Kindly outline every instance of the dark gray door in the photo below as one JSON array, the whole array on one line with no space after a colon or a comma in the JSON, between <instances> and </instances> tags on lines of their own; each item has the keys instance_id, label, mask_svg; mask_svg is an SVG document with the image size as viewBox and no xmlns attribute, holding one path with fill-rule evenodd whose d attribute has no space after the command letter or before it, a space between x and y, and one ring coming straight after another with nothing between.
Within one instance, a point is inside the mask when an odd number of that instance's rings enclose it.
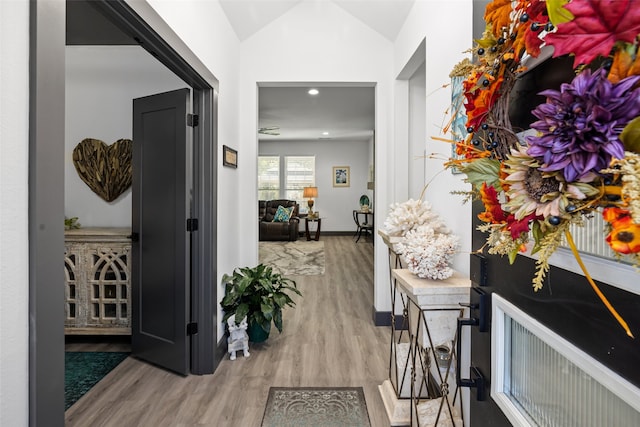
<instances>
[{"instance_id":1,"label":"dark gray door","mask_svg":"<svg viewBox=\"0 0 640 427\"><path fill-rule=\"evenodd\" d=\"M186 122L190 99L190 89L183 89L133 100L133 135L132 280L132 353L136 357L184 375L189 374L190 344L187 336L190 284L189 270L190 262L189 238L186 225L190 210L190 157L188 129Z\"/></svg>"}]
</instances>

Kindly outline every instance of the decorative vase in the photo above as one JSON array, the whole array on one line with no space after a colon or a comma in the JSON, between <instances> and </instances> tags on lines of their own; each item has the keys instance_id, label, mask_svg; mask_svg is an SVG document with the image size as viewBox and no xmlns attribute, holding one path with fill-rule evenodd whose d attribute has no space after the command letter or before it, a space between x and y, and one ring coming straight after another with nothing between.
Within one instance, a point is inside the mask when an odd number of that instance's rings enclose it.
<instances>
[{"instance_id":1,"label":"decorative vase","mask_svg":"<svg viewBox=\"0 0 640 427\"><path fill-rule=\"evenodd\" d=\"M369 197L366 195L362 195L359 200L360 208L361 208L361 212L369 212L369 208L370 202Z\"/></svg>"},{"instance_id":2,"label":"decorative vase","mask_svg":"<svg viewBox=\"0 0 640 427\"><path fill-rule=\"evenodd\" d=\"M265 331L258 323L250 322L247 330L250 342L256 343L260 343L265 341L269 336L270 331Z\"/></svg>"}]
</instances>

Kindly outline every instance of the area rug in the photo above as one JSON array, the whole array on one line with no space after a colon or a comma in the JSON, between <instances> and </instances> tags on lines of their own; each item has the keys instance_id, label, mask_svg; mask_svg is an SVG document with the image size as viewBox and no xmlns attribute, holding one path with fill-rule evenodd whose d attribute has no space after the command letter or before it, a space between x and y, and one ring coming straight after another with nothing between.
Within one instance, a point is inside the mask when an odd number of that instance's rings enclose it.
<instances>
[{"instance_id":1,"label":"area rug","mask_svg":"<svg viewBox=\"0 0 640 427\"><path fill-rule=\"evenodd\" d=\"M261 427L370 427L370 423L364 393L362 387L347 387L325 388L315 387L295 388L271 387Z\"/></svg>"},{"instance_id":2,"label":"area rug","mask_svg":"<svg viewBox=\"0 0 640 427\"><path fill-rule=\"evenodd\" d=\"M65 410L69 408L96 384L107 374L126 358L130 354L126 352L65 352Z\"/></svg>"},{"instance_id":3,"label":"area rug","mask_svg":"<svg viewBox=\"0 0 640 427\"><path fill-rule=\"evenodd\" d=\"M320 241L295 241L293 242L259 242L259 262L268 265L284 275L324 275L325 267L324 242Z\"/></svg>"}]
</instances>

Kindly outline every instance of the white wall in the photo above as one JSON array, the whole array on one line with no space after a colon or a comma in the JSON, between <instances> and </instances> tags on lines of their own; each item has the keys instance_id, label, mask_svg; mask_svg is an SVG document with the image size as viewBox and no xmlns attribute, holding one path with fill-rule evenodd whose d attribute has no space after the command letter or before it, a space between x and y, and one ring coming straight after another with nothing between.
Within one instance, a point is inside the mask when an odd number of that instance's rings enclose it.
<instances>
[{"instance_id":1,"label":"white wall","mask_svg":"<svg viewBox=\"0 0 640 427\"><path fill-rule=\"evenodd\" d=\"M240 99L241 103L240 130L241 152L252 162L240 177L242 205L248 205L257 199L255 158L257 153L257 84L261 82L321 82L334 83L366 82L375 83L376 117L376 130L375 157L377 162L375 203L377 211L385 211L389 203L389 189L392 184L392 172L388 165L393 150L392 145L393 54L391 42L331 2L320 1L301 3L242 43ZM376 244L375 249L375 286L374 303L377 310L389 310L390 304L387 264L387 252L383 244ZM243 239L242 264L255 264L257 260L257 222L249 237ZM239 211L244 223L250 224L257 213L248 209ZM320 207L322 203L320 195L318 202Z\"/></svg>"},{"instance_id":2,"label":"white wall","mask_svg":"<svg viewBox=\"0 0 640 427\"><path fill-rule=\"evenodd\" d=\"M332 141L312 142L308 141L298 142L269 141L259 142L259 155L301 155L299 156L314 155L316 162L316 185L318 189L318 196L315 200L314 210L319 211L322 218L322 231L350 231L355 232L356 226L354 222L352 213L353 209L359 209L359 200L361 195L370 193L366 190L369 168L369 160L368 156L370 141L348 142L333 140ZM334 166L350 166L350 187L333 187L332 175Z\"/></svg>"},{"instance_id":3,"label":"white wall","mask_svg":"<svg viewBox=\"0 0 640 427\"><path fill-rule=\"evenodd\" d=\"M210 70L219 81L218 116L218 159L222 158L222 144L238 150L238 169L223 167L219 159L216 183L218 200L217 223L218 232L216 239L218 245L217 258L217 293L219 301L224 296L224 288L220 285L222 274L231 273L234 267L244 265L242 254L243 246L242 242L254 238L257 246L257 236L246 236L244 224L238 217L238 212L249 211L245 206L256 205L257 189L250 194L250 202L238 195L247 191L241 184L241 177L249 169L256 171L255 151L249 154L241 148L238 133L240 112L238 95L240 42L217 1L185 0L146 0ZM224 328L221 322L218 326L218 340L223 338ZM257 215L257 206L251 217L251 223L258 223L254 220ZM221 311L218 305L219 320Z\"/></svg>"},{"instance_id":4,"label":"white wall","mask_svg":"<svg viewBox=\"0 0 640 427\"><path fill-rule=\"evenodd\" d=\"M425 177L425 157L426 153L425 148L425 142L427 138L425 122L426 112L426 69L424 61L408 80L409 115L408 126L409 142L408 157L406 160L408 168L408 197L414 199L419 199L424 187Z\"/></svg>"},{"instance_id":5,"label":"white wall","mask_svg":"<svg viewBox=\"0 0 640 427\"><path fill-rule=\"evenodd\" d=\"M0 1L0 241L0 282L3 286L0 301L0 426L26 426L28 422L28 279L28 152L29 36L29 2Z\"/></svg>"},{"instance_id":6,"label":"white wall","mask_svg":"<svg viewBox=\"0 0 640 427\"><path fill-rule=\"evenodd\" d=\"M443 172L443 159L450 157L451 149L449 144L432 140L431 136L449 137L441 133L442 126L449 119L445 115L450 103L450 89L446 85L450 82L449 73L455 64L468 55L465 51L472 45L472 0L417 0L394 44L394 70L396 76L403 69L421 42L425 39L426 89L426 119L424 124L426 137L425 149L428 154L434 154L437 158L428 159L425 164L426 170L425 183L430 183L424 198L432 204L433 209L446 219L447 224L461 237L461 251L454 258L454 268L464 274L469 274L469 254L471 250L471 204L463 205L460 197L449 193L455 190L469 191L469 186L462 182L462 175L454 175L448 171ZM400 203L404 200L392 200Z\"/></svg>"},{"instance_id":7,"label":"white wall","mask_svg":"<svg viewBox=\"0 0 640 427\"><path fill-rule=\"evenodd\" d=\"M132 99L189 86L141 47L135 46L66 46L66 87L65 160L65 217L78 217L83 227L131 227L131 187L115 201L106 202L92 191L80 178L73 164L72 151L85 138L99 139L109 145L119 139L132 139Z\"/></svg>"}]
</instances>

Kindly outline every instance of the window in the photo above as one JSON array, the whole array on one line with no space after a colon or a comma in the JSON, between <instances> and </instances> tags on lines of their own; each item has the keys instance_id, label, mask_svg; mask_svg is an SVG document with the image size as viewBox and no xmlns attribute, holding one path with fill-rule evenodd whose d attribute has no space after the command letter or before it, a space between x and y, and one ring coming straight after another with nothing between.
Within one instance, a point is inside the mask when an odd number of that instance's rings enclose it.
<instances>
[{"instance_id":1,"label":"window","mask_svg":"<svg viewBox=\"0 0 640 427\"><path fill-rule=\"evenodd\" d=\"M640 426L640 390L632 384L503 298L494 293L492 297L492 332L495 345L492 356L491 396L514 426Z\"/></svg>"},{"instance_id":2,"label":"window","mask_svg":"<svg viewBox=\"0 0 640 427\"><path fill-rule=\"evenodd\" d=\"M285 192L284 197L290 200L294 200L298 203L300 212L307 212L307 204L303 197L303 188L309 186L313 186L315 182L315 156L285 156Z\"/></svg>"},{"instance_id":3,"label":"window","mask_svg":"<svg viewBox=\"0 0 640 427\"><path fill-rule=\"evenodd\" d=\"M259 200L270 200L279 198L280 188L280 156L258 156L258 196Z\"/></svg>"},{"instance_id":4,"label":"window","mask_svg":"<svg viewBox=\"0 0 640 427\"><path fill-rule=\"evenodd\" d=\"M304 214L307 210L307 205L306 201L302 196L304 187L315 185L315 156L265 156L258 156L258 194L259 200L268 200L281 198L285 199L294 200L299 204L299 211Z\"/></svg>"}]
</instances>

